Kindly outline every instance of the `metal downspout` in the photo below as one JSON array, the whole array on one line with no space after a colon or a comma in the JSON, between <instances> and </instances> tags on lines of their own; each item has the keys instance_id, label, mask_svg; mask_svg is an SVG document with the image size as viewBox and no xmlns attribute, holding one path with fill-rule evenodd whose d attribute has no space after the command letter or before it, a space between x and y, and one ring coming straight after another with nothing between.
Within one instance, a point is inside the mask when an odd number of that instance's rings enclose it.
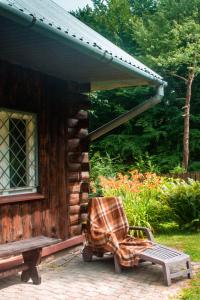
<instances>
[{"instance_id":1,"label":"metal downspout","mask_svg":"<svg viewBox=\"0 0 200 300\"><path fill-rule=\"evenodd\" d=\"M148 100L138 105L129 111L123 114L111 121L100 127L88 134L88 140L93 141L109 132L114 129L133 118L137 116L159 103L160 103L164 95L164 85L160 85L157 89L157 91L156 95L152 97Z\"/></svg>"}]
</instances>

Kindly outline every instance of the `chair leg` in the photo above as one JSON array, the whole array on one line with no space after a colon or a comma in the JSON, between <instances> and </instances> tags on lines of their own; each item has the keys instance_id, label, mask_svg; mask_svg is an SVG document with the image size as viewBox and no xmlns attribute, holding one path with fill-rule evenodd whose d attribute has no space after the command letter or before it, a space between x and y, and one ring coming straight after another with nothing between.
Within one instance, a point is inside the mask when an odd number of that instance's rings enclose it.
<instances>
[{"instance_id":1,"label":"chair leg","mask_svg":"<svg viewBox=\"0 0 200 300\"><path fill-rule=\"evenodd\" d=\"M91 247L89 246L85 246L82 251L82 257L84 262L91 262L92 260L93 252Z\"/></svg>"},{"instance_id":2,"label":"chair leg","mask_svg":"<svg viewBox=\"0 0 200 300\"><path fill-rule=\"evenodd\" d=\"M115 272L119 274L120 272L121 274L121 267L119 263L118 259L116 255L114 255L114 262L115 268Z\"/></svg>"},{"instance_id":3,"label":"chair leg","mask_svg":"<svg viewBox=\"0 0 200 300\"><path fill-rule=\"evenodd\" d=\"M186 262L186 266L188 274L187 275L187 276L190 280L192 277L192 271L191 262L189 258Z\"/></svg>"},{"instance_id":4,"label":"chair leg","mask_svg":"<svg viewBox=\"0 0 200 300\"><path fill-rule=\"evenodd\" d=\"M163 269L164 281L167 286L170 286L171 285L171 281L170 270L168 265L164 264L163 267Z\"/></svg>"}]
</instances>

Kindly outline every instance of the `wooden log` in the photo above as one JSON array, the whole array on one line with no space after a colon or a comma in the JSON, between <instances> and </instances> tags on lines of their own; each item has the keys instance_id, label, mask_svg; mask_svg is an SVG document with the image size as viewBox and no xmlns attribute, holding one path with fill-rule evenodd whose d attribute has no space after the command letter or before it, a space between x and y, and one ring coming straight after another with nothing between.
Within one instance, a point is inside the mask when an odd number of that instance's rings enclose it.
<instances>
[{"instance_id":1,"label":"wooden log","mask_svg":"<svg viewBox=\"0 0 200 300\"><path fill-rule=\"evenodd\" d=\"M79 110L75 116L75 118L80 119L78 120L83 120L88 119L88 111L82 110L80 110L80 112Z\"/></svg>"},{"instance_id":2,"label":"wooden log","mask_svg":"<svg viewBox=\"0 0 200 300\"><path fill-rule=\"evenodd\" d=\"M75 163L89 163L89 157L88 152L68 152L68 162Z\"/></svg>"},{"instance_id":3,"label":"wooden log","mask_svg":"<svg viewBox=\"0 0 200 300\"><path fill-rule=\"evenodd\" d=\"M69 182L74 182L81 181L85 180L83 181L89 180L89 172L69 172L68 177Z\"/></svg>"},{"instance_id":4,"label":"wooden log","mask_svg":"<svg viewBox=\"0 0 200 300\"><path fill-rule=\"evenodd\" d=\"M72 237L78 235L80 235L82 231L82 226L83 225L80 224L76 225L70 226L70 230L69 228L70 232L70 236Z\"/></svg>"},{"instance_id":5,"label":"wooden log","mask_svg":"<svg viewBox=\"0 0 200 300\"><path fill-rule=\"evenodd\" d=\"M80 205L72 205L74 206L69 206L69 214L72 215L79 214L81 209Z\"/></svg>"},{"instance_id":6,"label":"wooden log","mask_svg":"<svg viewBox=\"0 0 200 300\"><path fill-rule=\"evenodd\" d=\"M69 172L70 171L81 171L82 169L82 164L80 163L72 163L68 162L67 164Z\"/></svg>"},{"instance_id":7,"label":"wooden log","mask_svg":"<svg viewBox=\"0 0 200 300\"><path fill-rule=\"evenodd\" d=\"M87 137L88 133L88 129L82 128L68 128L68 134L69 138L79 138L81 139Z\"/></svg>"},{"instance_id":8,"label":"wooden log","mask_svg":"<svg viewBox=\"0 0 200 300\"><path fill-rule=\"evenodd\" d=\"M68 127L72 128L77 126L79 121L78 119L73 118L69 118L67 121L67 123Z\"/></svg>"},{"instance_id":9,"label":"wooden log","mask_svg":"<svg viewBox=\"0 0 200 300\"><path fill-rule=\"evenodd\" d=\"M73 214L75 215L70 215L69 217L69 221L70 225L78 225L80 222L80 214Z\"/></svg>"},{"instance_id":10,"label":"wooden log","mask_svg":"<svg viewBox=\"0 0 200 300\"><path fill-rule=\"evenodd\" d=\"M67 150L70 151L76 151L77 149L77 152L81 144L80 138L71 138L73 139L68 139L67 144Z\"/></svg>"},{"instance_id":11,"label":"wooden log","mask_svg":"<svg viewBox=\"0 0 200 300\"><path fill-rule=\"evenodd\" d=\"M88 152L88 141L86 139L82 140L79 139L81 138L71 138L73 139L68 139L67 144L67 151L70 152Z\"/></svg>"},{"instance_id":12,"label":"wooden log","mask_svg":"<svg viewBox=\"0 0 200 300\"><path fill-rule=\"evenodd\" d=\"M67 121L67 126L70 128L75 128L73 127L80 128L86 128L86 130L89 126L89 121L87 119L79 120L75 118L69 118Z\"/></svg>"},{"instance_id":13,"label":"wooden log","mask_svg":"<svg viewBox=\"0 0 200 300\"><path fill-rule=\"evenodd\" d=\"M89 191L89 184L85 182L81 182L77 183L69 183L68 188L68 193L79 193L84 192L88 193Z\"/></svg>"},{"instance_id":14,"label":"wooden log","mask_svg":"<svg viewBox=\"0 0 200 300\"><path fill-rule=\"evenodd\" d=\"M69 194L68 197L68 201L69 205L75 205L79 204L81 199L81 195L78 193L76 194Z\"/></svg>"}]
</instances>

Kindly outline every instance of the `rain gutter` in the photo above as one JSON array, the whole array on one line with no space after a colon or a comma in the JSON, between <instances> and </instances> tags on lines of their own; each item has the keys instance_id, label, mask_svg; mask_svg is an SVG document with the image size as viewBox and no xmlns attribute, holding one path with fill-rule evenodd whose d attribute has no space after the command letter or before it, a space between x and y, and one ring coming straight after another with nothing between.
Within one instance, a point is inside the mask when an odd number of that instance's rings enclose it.
<instances>
[{"instance_id":1,"label":"rain gutter","mask_svg":"<svg viewBox=\"0 0 200 300\"><path fill-rule=\"evenodd\" d=\"M40 18L40 19L26 10L21 9L17 8L12 4L7 4L0 2L0 15L4 16L17 23L29 29L39 33L45 36L69 46L69 41L71 42L70 45L71 46L81 52L94 57L99 60L103 63L110 64L114 66L129 72L130 74L135 73L139 77L144 78L150 83L157 86L166 84L161 77L154 74L149 71L148 72L130 62L122 60L123 59L113 55L107 51L103 49L95 43L91 44L87 42L81 38L79 38L74 34L70 35L69 30L55 25L56 24L46 23L46 19Z\"/></svg>"},{"instance_id":2,"label":"rain gutter","mask_svg":"<svg viewBox=\"0 0 200 300\"><path fill-rule=\"evenodd\" d=\"M111 121L100 127L88 134L87 138L91 141L93 141L99 138L114 129L128 121L144 112L145 111L153 107L157 104L160 103L164 95L164 85L160 85L157 89L157 93L152 97L148 100L138 105L129 111L123 114Z\"/></svg>"}]
</instances>

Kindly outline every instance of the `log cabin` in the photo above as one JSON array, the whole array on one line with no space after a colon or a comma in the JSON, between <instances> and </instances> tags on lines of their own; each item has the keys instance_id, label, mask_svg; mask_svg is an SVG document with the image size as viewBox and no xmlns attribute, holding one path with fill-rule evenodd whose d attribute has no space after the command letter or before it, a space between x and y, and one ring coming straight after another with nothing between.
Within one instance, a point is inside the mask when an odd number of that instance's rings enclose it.
<instances>
[{"instance_id":1,"label":"log cabin","mask_svg":"<svg viewBox=\"0 0 200 300\"><path fill-rule=\"evenodd\" d=\"M59 243L43 250L44 256L74 245L80 244L83 239L81 232L81 205L88 202L89 184L89 169L88 148L91 141L159 102L163 95L163 88L165 84L163 78L121 49L81 22L51 0L0 0L0 155L0 243L3 244L42 235L63 239ZM123 116L92 133L88 133L88 112L90 108L89 93L93 91L136 86L150 85L158 88L155 97Z\"/></svg>"}]
</instances>

